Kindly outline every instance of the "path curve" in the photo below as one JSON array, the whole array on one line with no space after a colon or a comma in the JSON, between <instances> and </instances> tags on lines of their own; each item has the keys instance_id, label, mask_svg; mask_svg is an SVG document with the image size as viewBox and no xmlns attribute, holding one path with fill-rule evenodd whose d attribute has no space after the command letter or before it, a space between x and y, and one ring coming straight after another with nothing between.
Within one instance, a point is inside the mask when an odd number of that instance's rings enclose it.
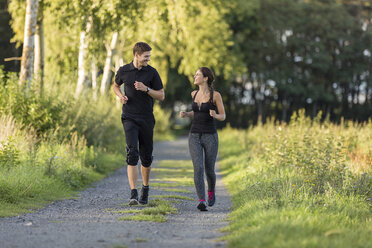
<instances>
[{"instance_id":1,"label":"path curve","mask_svg":"<svg viewBox=\"0 0 372 248\"><path fill-rule=\"evenodd\" d=\"M194 198L196 201L184 201L174 204L179 213L166 216L168 220L163 223L125 221L118 220L119 215L106 210L114 209L124 203L128 203L129 189L125 166L96 184L79 193L78 198L54 202L35 212L20 216L0 219L0 247L9 248L33 247L42 248L77 247L81 248L102 247L106 248L113 247L175 247L179 248L186 247L223 247L227 244L218 240L223 234L218 230L227 225L226 219L231 205L229 196L222 182L220 173L217 173L217 183L216 187L217 197L216 205L210 208L208 212L201 212L196 209L197 203L195 189L190 187L193 193L176 193ZM187 144L187 137L172 141L156 142L154 148L154 160L153 167L156 168L159 161L164 160L190 160ZM151 194L170 194L151 187L150 196L151 201Z\"/></svg>"}]
</instances>

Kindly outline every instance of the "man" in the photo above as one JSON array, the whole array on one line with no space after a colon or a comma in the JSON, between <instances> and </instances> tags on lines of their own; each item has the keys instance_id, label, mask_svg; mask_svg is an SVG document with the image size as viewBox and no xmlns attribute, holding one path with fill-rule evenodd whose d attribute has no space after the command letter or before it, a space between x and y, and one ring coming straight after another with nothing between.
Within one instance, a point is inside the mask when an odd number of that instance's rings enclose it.
<instances>
[{"instance_id":1,"label":"man","mask_svg":"<svg viewBox=\"0 0 372 248\"><path fill-rule=\"evenodd\" d=\"M116 74L113 89L123 105L121 117L126 137L126 148L127 154L126 161L128 165L127 172L131 193L129 205L148 204L149 182L152 161L153 141L153 131L155 120L153 113L153 107L154 99L163 101L165 97L162 81L156 69L148 65L150 58L152 49L147 43L139 42L134 45L133 52L134 58L132 62L121 67ZM141 172L143 183L139 200L138 199L137 185L138 171L137 164L140 157L141 163ZM119 86L124 83L124 96Z\"/></svg>"}]
</instances>

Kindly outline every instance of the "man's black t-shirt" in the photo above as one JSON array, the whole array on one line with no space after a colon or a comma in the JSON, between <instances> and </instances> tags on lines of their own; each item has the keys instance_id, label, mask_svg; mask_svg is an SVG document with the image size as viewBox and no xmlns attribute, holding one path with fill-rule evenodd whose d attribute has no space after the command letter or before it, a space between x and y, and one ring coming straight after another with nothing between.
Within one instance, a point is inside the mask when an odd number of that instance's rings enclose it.
<instances>
[{"instance_id":1,"label":"man's black t-shirt","mask_svg":"<svg viewBox=\"0 0 372 248\"><path fill-rule=\"evenodd\" d=\"M124 84L124 90L125 94L128 98L127 104L123 104L122 118L135 118L137 117L148 118L146 117L153 118L153 106L154 102L153 98L146 93L142 91L136 90L134 85L135 81L141 82L148 87L154 90L159 90L163 88L162 82L157 70L149 65L143 67L139 70L134 66L132 62L121 67L119 69L116 74L115 78L115 82L119 85Z\"/></svg>"}]
</instances>

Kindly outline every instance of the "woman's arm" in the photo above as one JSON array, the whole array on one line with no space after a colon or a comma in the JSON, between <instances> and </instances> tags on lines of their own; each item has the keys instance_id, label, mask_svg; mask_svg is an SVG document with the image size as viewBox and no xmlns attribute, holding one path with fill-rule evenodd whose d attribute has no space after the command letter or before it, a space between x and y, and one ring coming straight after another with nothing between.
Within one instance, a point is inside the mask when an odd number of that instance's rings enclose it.
<instances>
[{"instance_id":1,"label":"woman's arm","mask_svg":"<svg viewBox=\"0 0 372 248\"><path fill-rule=\"evenodd\" d=\"M192 111L187 112L185 111L180 111L180 117L183 118L188 117L192 117L194 116L194 112ZM196 90L195 90L191 92L191 97L194 98L195 93L196 95Z\"/></svg>"},{"instance_id":2,"label":"woman's arm","mask_svg":"<svg viewBox=\"0 0 372 248\"><path fill-rule=\"evenodd\" d=\"M214 118L220 121L224 121L226 117L226 116L222 99L221 94L218 92L214 92L214 102L217 107L218 115L215 110L210 110L210 115Z\"/></svg>"},{"instance_id":3,"label":"woman's arm","mask_svg":"<svg viewBox=\"0 0 372 248\"><path fill-rule=\"evenodd\" d=\"M193 117L194 116L194 112L192 111L188 112L182 111L180 111L180 117L182 118L189 117Z\"/></svg>"}]
</instances>

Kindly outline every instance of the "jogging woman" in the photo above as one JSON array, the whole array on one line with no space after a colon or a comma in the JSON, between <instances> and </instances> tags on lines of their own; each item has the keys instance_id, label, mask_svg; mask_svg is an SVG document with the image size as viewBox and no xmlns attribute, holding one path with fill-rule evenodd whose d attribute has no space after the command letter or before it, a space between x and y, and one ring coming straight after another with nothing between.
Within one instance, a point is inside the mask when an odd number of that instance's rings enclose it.
<instances>
[{"instance_id":1,"label":"jogging woman","mask_svg":"<svg viewBox=\"0 0 372 248\"><path fill-rule=\"evenodd\" d=\"M205 198L204 170L206 175L208 187L208 206L213 206L215 203L215 188L216 182L215 165L218 149L218 137L214 118L220 121L224 121L226 116L222 99L221 94L213 89L214 74L208 67L200 67L197 71L194 77L194 84L198 86L198 90L196 90L191 93L192 101L192 111L188 112L182 111L180 113L180 118L189 117L193 117L192 123L189 135L189 148L192 159L194 170L194 182L199 200L197 207L200 211L207 211Z\"/></svg>"}]
</instances>

